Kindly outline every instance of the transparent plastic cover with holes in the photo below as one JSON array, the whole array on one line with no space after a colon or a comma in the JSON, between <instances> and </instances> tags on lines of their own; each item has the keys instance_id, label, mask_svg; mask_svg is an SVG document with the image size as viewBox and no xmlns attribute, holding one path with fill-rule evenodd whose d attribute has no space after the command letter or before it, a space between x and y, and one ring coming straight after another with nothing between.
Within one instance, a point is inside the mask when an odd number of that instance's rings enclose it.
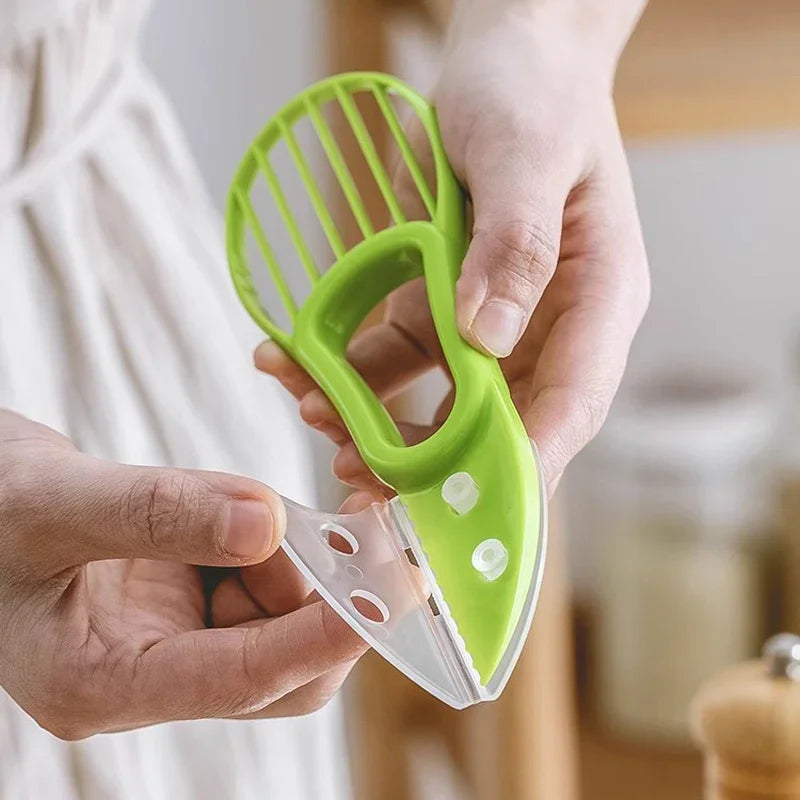
<instances>
[{"instance_id":1,"label":"transparent plastic cover with holes","mask_svg":"<svg viewBox=\"0 0 800 800\"><path fill-rule=\"evenodd\" d=\"M387 503L375 504L356 514L337 515L316 511L286 500L287 526L283 547L295 565L339 615L372 647L410 679L447 704L458 709L499 696L509 678L527 636L538 596L542 571L537 564L536 575L510 646L492 678L483 685L437 584L400 498L396 497ZM542 519L538 560L543 559L546 546L546 519Z\"/></svg>"},{"instance_id":2,"label":"transparent plastic cover with holes","mask_svg":"<svg viewBox=\"0 0 800 800\"><path fill-rule=\"evenodd\" d=\"M472 349L458 334L454 301L455 286L467 243L465 197L448 163L432 104L394 77L373 73L351 73L325 79L296 96L266 124L248 149L234 177L228 202L226 242L231 274L241 302L264 332L313 378L340 414L368 468L400 498L353 515L339 516L312 511L288 502L287 553L330 605L377 651L423 688L457 709L499 695L518 657L533 614L543 567L545 494L538 465L526 457L526 430L514 406L499 364ZM425 440L407 446L385 405L348 358L349 344L370 312L392 291L424 277L419 303L427 303L455 391L452 409L443 424ZM407 120L416 120L427 158L421 160L403 127ZM384 149L394 147L404 191L398 194Z\"/></svg>"}]
</instances>

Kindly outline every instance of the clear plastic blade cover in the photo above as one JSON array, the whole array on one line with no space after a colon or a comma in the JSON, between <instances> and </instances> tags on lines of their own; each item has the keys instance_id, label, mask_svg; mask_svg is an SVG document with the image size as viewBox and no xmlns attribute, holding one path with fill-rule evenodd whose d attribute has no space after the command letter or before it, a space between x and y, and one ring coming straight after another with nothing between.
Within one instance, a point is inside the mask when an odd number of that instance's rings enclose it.
<instances>
[{"instance_id":1,"label":"clear plastic blade cover","mask_svg":"<svg viewBox=\"0 0 800 800\"><path fill-rule=\"evenodd\" d=\"M338 515L316 511L286 500L287 529L283 547L294 564L338 614L374 649L419 686L454 708L462 708L481 701L494 699L502 692L525 643L538 598L546 547L546 503L542 503L541 535L534 578L516 631L504 658L487 684L483 685L432 573L419 540L399 497L384 504L375 504L356 514ZM543 493L542 485L531 489Z\"/></svg>"}]
</instances>

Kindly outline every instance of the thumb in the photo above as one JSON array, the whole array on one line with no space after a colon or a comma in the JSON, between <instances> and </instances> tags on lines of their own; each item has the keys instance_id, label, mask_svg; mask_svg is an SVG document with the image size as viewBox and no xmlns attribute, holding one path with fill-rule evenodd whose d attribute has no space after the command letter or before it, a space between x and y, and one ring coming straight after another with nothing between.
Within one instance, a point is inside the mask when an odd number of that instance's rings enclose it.
<instances>
[{"instance_id":1,"label":"thumb","mask_svg":"<svg viewBox=\"0 0 800 800\"><path fill-rule=\"evenodd\" d=\"M508 356L526 328L531 315L555 271L558 260L564 206L570 185L562 165L547 165L525 148L501 149L494 145L472 159L466 176L474 210L473 237L462 267L462 273L457 285L456 304L459 327L464 338L479 349L499 357Z\"/></svg>"},{"instance_id":2,"label":"thumb","mask_svg":"<svg viewBox=\"0 0 800 800\"><path fill-rule=\"evenodd\" d=\"M135 557L177 560L187 563L214 566L234 566L262 561L274 552L280 544L285 528L285 511L280 498L274 491L257 481L221 473L120 465L79 455L68 475L51 488L48 503L37 504L40 510L36 524L49 542L48 548L64 568L98 560Z\"/></svg>"}]
</instances>

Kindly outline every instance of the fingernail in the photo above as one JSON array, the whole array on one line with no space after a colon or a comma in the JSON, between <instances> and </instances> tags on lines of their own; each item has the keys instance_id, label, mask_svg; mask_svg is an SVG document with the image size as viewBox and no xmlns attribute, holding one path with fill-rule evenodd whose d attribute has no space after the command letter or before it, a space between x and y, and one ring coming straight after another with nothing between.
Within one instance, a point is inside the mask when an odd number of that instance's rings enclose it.
<instances>
[{"instance_id":1,"label":"fingernail","mask_svg":"<svg viewBox=\"0 0 800 800\"><path fill-rule=\"evenodd\" d=\"M302 400L301 411L304 419L311 424L339 419L338 414L329 399L319 390L313 390Z\"/></svg>"},{"instance_id":2,"label":"fingernail","mask_svg":"<svg viewBox=\"0 0 800 800\"><path fill-rule=\"evenodd\" d=\"M254 360L257 366L261 364L268 367L272 362L276 362L284 355L282 350L272 341L267 341L260 344L254 351Z\"/></svg>"},{"instance_id":3,"label":"fingernail","mask_svg":"<svg viewBox=\"0 0 800 800\"><path fill-rule=\"evenodd\" d=\"M250 558L264 554L268 551L272 538L273 520L269 508L266 503L255 500L236 500L231 503L227 511L227 522L225 536L225 548L228 553L234 556Z\"/></svg>"},{"instance_id":4,"label":"fingernail","mask_svg":"<svg viewBox=\"0 0 800 800\"><path fill-rule=\"evenodd\" d=\"M520 307L501 300L489 300L481 306L470 328L473 335L483 348L497 357L504 357L510 354L519 336L524 319L524 313Z\"/></svg>"}]
</instances>

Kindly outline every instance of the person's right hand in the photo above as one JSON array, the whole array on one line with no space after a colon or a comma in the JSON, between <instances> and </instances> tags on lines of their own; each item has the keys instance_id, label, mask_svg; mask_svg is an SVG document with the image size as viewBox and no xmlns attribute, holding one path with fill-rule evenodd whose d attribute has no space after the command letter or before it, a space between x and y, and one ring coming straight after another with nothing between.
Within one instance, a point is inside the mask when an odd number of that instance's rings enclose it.
<instances>
[{"instance_id":1,"label":"person's right hand","mask_svg":"<svg viewBox=\"0 0 800 800\"><path fill-rule=\"evenodd\" d=\"M226 474L120 465L83 455L64 436L13 413L0 411L0 684L39 724L62 739L78 739L100 732L129 729L168 720L216 717L237 718L294 715L314 710L328 699L367 646L325 603L313 596L282 552L276 553L285 528L285 511L279 497L262 483ZM219 585L207 610L199 572L193 564L239 568Z\"/></svg>"},{"instance_id":2,"label":"person's right hand","mask_svg":"<svg viewBox=\"0 0 800 800\"><path fill-rule=\"evenodd\" d=\"M472 236L455 290L455 309L460 335L477 349L499 358L514 402L530 438L537 443L545 482L551 494L569 462L599 431L620 383L633 339L648 304L650 289L647 258L611 91L617 59L644 0L576 0L564 3L541 0L473 0L457 4L439 77L433 93L443 143L454 172L468 194L474 214ZM420 279L403 285L388 297L382 322L359 331L348 345L347 358L382 401L391 400L421 374L447 365L429 309L425 283ZM355 488L381 489L360 455L337 411L309 375L272 341L256 350L256 366L279 379L299 401L302 418L341 447L334 461L335 475ZM395 177L396 191L408 219L423 219L429 216L402 159ZM434 183L432 150L420 123L412 117L408 134L431 187ZM398 427L410 445L426 437L449 415L454 395L452 391L428 426L421 428L398 420Z\"/></svg>"}]
</instances>

